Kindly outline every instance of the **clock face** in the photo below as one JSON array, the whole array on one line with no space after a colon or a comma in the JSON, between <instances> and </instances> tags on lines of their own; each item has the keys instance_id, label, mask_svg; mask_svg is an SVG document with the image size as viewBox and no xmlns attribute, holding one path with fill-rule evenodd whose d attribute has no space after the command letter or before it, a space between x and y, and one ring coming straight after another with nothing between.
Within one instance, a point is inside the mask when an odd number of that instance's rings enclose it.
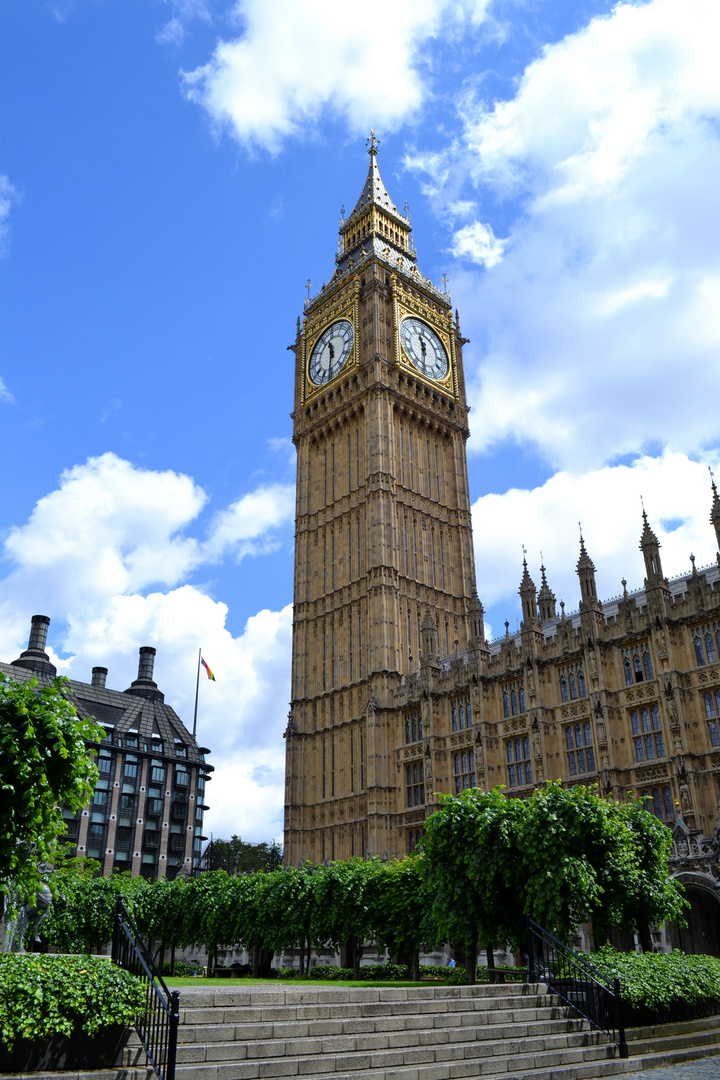
<instances>
[{"instance_id":1,"label":"clock face","mask_svg":"<svg viewBox=\"0 0 720 1080\"><path fill-rule=\"evenodd\" d=\"M401 344L406 355L413 365L428 378L439 381L447 376L449 369L449 363L446 351L438 335L427 324L416 318L408 317L402 321L400 329Z\"/></svg>"},{"instance_id":2,"label":"clock face","mask_svg":"<svg viewBox=\"0 0 720 1080\"><path fill-rule=\"evenodd\" d=\"M352 324L346 320L339 320L326 329L315 344L309 362L308 371L310 380L317 385L321 385L331 380L343 368L349 357L353 346L354 334Z\"/></svg>"}]
</instances>

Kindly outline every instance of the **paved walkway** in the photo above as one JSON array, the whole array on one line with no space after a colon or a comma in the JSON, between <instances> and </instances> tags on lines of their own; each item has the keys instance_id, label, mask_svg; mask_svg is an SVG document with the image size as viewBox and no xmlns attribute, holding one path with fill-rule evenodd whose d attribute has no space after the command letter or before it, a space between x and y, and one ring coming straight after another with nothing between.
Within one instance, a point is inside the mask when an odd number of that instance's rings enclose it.
<instances>
[{"instance_id":1,"label":"paved walkway","mask_svg":"<svg viewBox=\"0 0 720 1080\"><path fill-rule=\"evenodd\" d=\"M647 1070L621 1074L629 1080L720 1080L720 1054L701 1059L688 1061L662 1068L654 1067Z\"/></svg>"}]
</instances>

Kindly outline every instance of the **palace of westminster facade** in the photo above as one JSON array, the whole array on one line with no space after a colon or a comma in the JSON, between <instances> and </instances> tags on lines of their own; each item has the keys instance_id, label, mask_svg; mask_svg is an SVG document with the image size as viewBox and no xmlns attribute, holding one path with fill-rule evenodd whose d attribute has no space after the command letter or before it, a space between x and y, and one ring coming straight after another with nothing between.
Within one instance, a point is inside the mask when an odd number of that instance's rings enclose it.
<instances>
[{"instance_id":1,"label":"palace of westminster facade","mask_svg":"<svg viewBox=\"0 0 720 1080\"><path fill-rule=\"evenodd\" d=\"M285 862L292 865L360 855L401 856L415 849L439 793L504 784L508 794L527 795L547 780L598 785L600 792L619 800L636 795L674 830L676 871L688 882L715 889L720 757L720 562L668 581L662 569L658 540L644 514L639 541L645 568L644 589L602 603L597 596L594 567L581 536L577 569L581 602L575 614L559 613L543 569L539 591L524 565L521 583L522 619L519 631L487 644L476 586L465 444L469 433L459 320L448 299L418 271L408 215L398 213L379 175L374 137L367 180L353 212L341 222L336 272L298 319L293 422L298 463L291 710L286 735ZM709 487L710 518L720 551L720 501L714 482Z\"/></svg>"}]
</instances>

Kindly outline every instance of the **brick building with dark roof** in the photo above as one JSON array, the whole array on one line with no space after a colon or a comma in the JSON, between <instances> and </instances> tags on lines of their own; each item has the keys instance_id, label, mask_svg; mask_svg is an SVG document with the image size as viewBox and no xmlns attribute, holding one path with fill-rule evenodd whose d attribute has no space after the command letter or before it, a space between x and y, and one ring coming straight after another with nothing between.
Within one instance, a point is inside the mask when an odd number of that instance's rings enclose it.
<instances>
[{"instance_id":1,"label":"brick building with dark roof","mask_svg":"<svg viewBox=\"0 0 720 1080\"><path fill-rule=\"evenodd\" d=\"M70 679L63 690L81 717L94 717L106 732L96 757L100 773L91 804L76 814L65 813L68 841L75 845L75 854L99 859L104 875L120 869L152 879L188 874L198 866L202 848L206 785L214 768L206 762L207 748L199 746L153 681L155 648L141 647L137 677L124 692L107 688L107 668L94 666L90 684ZM45 649L50 618L38 615L33 616L28 648L12 663L0 663L0 673L19 683L36 676L41 685L50 683L58 674Z\"/></svg>"}]
</instances>

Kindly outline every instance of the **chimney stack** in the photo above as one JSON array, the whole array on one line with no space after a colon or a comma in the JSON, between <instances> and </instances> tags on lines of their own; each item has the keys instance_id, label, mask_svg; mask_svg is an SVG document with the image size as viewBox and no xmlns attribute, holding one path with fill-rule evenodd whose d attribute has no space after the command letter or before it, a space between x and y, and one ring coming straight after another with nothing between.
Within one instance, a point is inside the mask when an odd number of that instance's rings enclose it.
<instances>
[{"instance_id":1,"label":"chimney stack","mask_svg":"<svg viewBox=\"0 0 720 1080\"><path fill-rule=\"evenodd\" d=\"M92 672L92 686L99 688L106 688L106 682L108 671L108 669L104 667L93 667Z\"/></svg>"},{"instance_id":2,"label":"chimney stack","mask_svg":"<svg viewBox=\"0 0 720 1080\"><path fill-rule=\"evenodd\" d=\"M50 618L42 615L33 615L31 622L31 628L28 647L12 665L31 670L38 674L48 675L53 678L57 675L57 669L51 664L45 649Z\"/></svg>"},{"instance_id":3,"label":"chimney stack","mask_svg":"<svg viewBox=\"0 0 720 1080\"><path fill-rule=\"evenodd\" d=\"M154 664L156 648L146 646L139 649L138 677L125 692L137 696L142 696L149 700L164 701L164 695L158 690L157 685L153 680Z\"/></svg>"}]
</instances>

